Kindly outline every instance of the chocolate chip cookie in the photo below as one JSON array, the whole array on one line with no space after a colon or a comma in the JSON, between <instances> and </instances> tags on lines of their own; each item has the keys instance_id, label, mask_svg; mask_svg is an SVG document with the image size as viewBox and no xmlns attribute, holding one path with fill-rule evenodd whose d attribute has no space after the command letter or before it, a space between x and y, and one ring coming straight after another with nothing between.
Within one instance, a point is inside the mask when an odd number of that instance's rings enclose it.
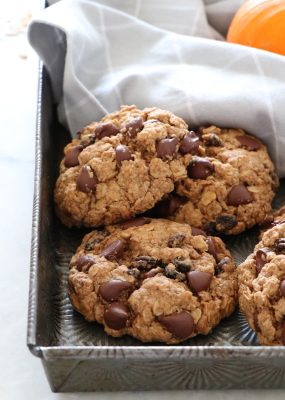
<instances>
[{"instance_id":1,"label":"chocolate chip cookie","mask_svg":"<svg viewBox=\"0 0 285 400\"><path fill-rule=\"evenodd\" d=\"M201 229L192 228L188 225L162 219L153 219L141 217L115 226L108 226L101 230L94 231L86 235L76 253L71 259L69 277L69 293L72 304L88 321L96 321L104 325L105 331L109 334L116 337L128 334L145 342L156 341L174 344L199 334L207 334L223 319L233 312L236 302L236 279L235 268L231 255L219 238L207 236Z\"/></svg>"},{"instance_id":2,"label":"chocolate chip cookie","mask_svg":"<svg viewBox=\"0 0 285 400\"><path fill-rule=\"evenodd\" d=\"M166 194L173 190L175 182L187 176L187 165L199 145L196 134L193 138L184 121L170 112L156 108L138 109L134 106L122 106L120 111L107 115L99 122L94 122L79 132L79 137L66 146L64 150L65 156L61 163L60 170L60 175L57 181L55 191L55 199L58 214L63 223L68 226L86 226L95 227L105 224L109 224L130 218L151 208Z\"/></svg>"},{"instance_id":3,"label":"chocolate chip cookie","mask_svg":"<svg viewBox=\"0 0 285 400\"><path fill-rule=\"evenodd\" d=\"M212 234L237 234L263 221L266 215L271 212L271 203L278 185L278 179L271 161L264 145L257 139L247 134L242 129L221 129L214 126L206 128L200 128L198 132L199 136L199 148L187 167L188 177L176 182L176 191L157 205L155 212L164 217L168 216L178 222L186 222L193 226L203 229Z\"/></svg>"},{"instance_id":4,"label":"chocolate chip cookie","mask_svg":"<svg viewBox=\"0 0 285 400\"><path fill-rule=\"evenodd\" d=\"M282 222L264 232L262 239L256 246L253 253L238 267L238 276L239 298L240 307L246 317L251 328L257 333L261 345L285 345L285 223Z\"/></svg>"},{"instance_id":5,"label":"chocolate chip cookie","mask_svg":"<svg viewBox=\"0 0 285 400\"><path fill-rule=\"evenodd\" d=\"M261 233L260 238L262 238L263 233L268 229L272 228L272 227L285 222L285 206L282 206L281 208L267 215L265 219L260 225L261 229Z\"/></svg>"}]
</instances>

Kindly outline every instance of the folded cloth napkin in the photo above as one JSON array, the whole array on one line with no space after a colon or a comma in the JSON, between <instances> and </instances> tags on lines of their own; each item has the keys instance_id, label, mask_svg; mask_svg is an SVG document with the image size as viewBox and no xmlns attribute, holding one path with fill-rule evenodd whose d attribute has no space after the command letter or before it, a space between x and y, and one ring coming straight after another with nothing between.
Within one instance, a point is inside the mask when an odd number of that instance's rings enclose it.
<instances>
[{"instance_id":1,"label":"folded cloth napkin","mask_svg":"<svg viewBox=\"0 0 285 400\"><path fill-rule=\"evenodd\" d=\"M139 107L155 106L168 109L185 119L191 126L211 124L227 127L240 127L257 136L267 144L280 176L285 176L285 57L268 52L225 42L224 37L230 20L242 1L238 0L121 0L61 0L43 11L30 23L28 35L30 43L39 54L50 73L59 119L74 135L76 131L92 121L102 118L105 114L118 109L121 104L135 104Z\"/></svg>"}]
</instances>

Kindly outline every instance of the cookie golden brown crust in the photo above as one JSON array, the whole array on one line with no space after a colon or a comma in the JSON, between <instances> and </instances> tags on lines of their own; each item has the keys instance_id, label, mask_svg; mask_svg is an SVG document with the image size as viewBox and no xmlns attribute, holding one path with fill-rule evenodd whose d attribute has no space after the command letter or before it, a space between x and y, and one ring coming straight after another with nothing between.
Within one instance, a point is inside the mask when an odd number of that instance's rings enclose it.
<instances>
[{"instance_id":1,"label":"cookie golden brown crust","mask_svg":"<svg viewBox=\"0 0 285 400\"><path fill-rule=\"evenodd\" d=\"M102 323L106 332L113 336L131 335L145 342L154 341L169 343L178 343L199 334L207 334L224 318L232 314L236 304L236 290L235 267L231 256L221 240L215 237L207 237L204 232L192 228L188 225L161 219L154 220L142 217L116 226L109 226L102 230L94 231L85 236L80 246L70 262L69 283L69 293L72 304L87 320Z\"/></svg>"},{"instance_id":2,"label":"cookie golden brown crust","mask_svg":"<svg viewBox=\"0 0 285 400\"><path fill-rule=\"evenodd\" d=\"M261 345L285 345L285 223L281 223L264 232L262 239L256 246L253 253L238 267L238 276L239 298L240 307L246 317L251 328L257 333Z\"/></svg>"},{"instance_id":3,"label":"cookie golden brown crust","mask_svg":"<svg viewBox=\"0 0 285 400\"><path fill-rule=\"evenodd\" d=\"M279 184L277 176L265 146L257 139L247 134L242 129L221 129L214 126L206 128L200 128L200 146L204 151L203 156L194 155L188 166L188 177L180 180L176 183L176 189L172 196L163 200L156 208L175 221L188 223L193 226L201 228L212 234L237 234L263 221L267 214L271 212L271 203Z\"/></svg>"},{"instance_id":4,"label":"cookie golden brown crust","mask_svg":"<svg viewBox=\"0 0 285 400\"><path fill-rule=\"evenodd\" d=\"M186 168L191 158L191 152L199 146L196 134L194 138L188 137L189 133L185 122L170 112L156 108L138 109L134 106L122 106L120 111L108 115L99 122L94 122L82 130L79 134L80 138L74 140L64 148L65 157L61 162L60 175L57 181L55 191L55 200L57 207L57 212L62 222L68 226L86 226L95 227L128 219L151 208L166 194L173 190L175 182L187 176Z\"/></svg>"}]
</instances>

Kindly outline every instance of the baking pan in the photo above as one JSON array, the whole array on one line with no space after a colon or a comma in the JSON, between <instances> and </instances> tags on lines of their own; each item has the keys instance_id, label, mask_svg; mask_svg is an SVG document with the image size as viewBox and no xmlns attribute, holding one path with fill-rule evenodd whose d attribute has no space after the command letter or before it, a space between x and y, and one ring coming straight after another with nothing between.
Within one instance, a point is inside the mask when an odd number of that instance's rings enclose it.
<instances>
[{"instance_id":1,"label":"baking pan","mask_svg":"<svg viewBox=\"0 0 285 400\"><path fill-rule=\"evenodd\" d=\"M41 65L40 74L36 139L36 159L34 205L32 228L32 243L27 344L32 353L41 359L52 390L57 392L80 391L94 391L194 389L267 388L285 388L285 346L269 347L259 346L257 338L248 326L242 314L237 310L233 316L223 322L208 336L199 336L174 347L156 343L144 344L130 337L116 338L108 337L99 324L87 322L73 310L67 294L67 280L69 259L87 230L68 229L61 225L54 213L53 190L64 145L70 140L69 135L58 122L53 102L49 79L45 70ZM259 230L253 229L236 237L227 238L226 242L238 264L252 251L257 239ZM283 181L275 202L275 208L285 203L285 182Z\"/></svg>"}]
</instances>

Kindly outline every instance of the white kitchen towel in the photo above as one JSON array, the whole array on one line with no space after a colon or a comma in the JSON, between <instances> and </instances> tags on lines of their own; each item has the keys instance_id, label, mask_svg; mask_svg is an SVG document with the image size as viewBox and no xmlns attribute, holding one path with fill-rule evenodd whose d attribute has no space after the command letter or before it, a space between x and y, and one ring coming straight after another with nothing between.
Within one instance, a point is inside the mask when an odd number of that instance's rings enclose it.
<instances>
[{"instance_id":1,"label":"white kitchen towel","mask_svg":"<svg viewBox=\"0 0 285 400\"><path fill-rule=\"evenodd\" d=\"M135 104L139 107L156 106L168 109L184 118L190 126L213 124L226 127L240 127L257 136L266 143L275 162L280 176L285 176L285 57L268 52L225 42L224 38L229 22L242 0L111 0L61 0L42 11L30 24L28 35L31 44L43 60L51 77L54 97L58 107L59 120L74 134L85 125L102 117L107 113L118 109L121 104Z\"/></svg>"}]
</instances>

